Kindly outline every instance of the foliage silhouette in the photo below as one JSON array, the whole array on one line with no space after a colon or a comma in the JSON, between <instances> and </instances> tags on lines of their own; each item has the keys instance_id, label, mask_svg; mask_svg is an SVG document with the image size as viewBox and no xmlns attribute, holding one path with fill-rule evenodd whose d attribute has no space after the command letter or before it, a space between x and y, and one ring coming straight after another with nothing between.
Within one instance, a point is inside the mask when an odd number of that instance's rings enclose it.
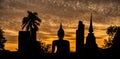
<instances>
[{"instance_id":1,"label":"foliage silhouette","mask_svg":"<svg viewBox=\"0 0 120 59\"><path fill-rule=\"evenodd\" d=\"M22 29L24 29L25 28L26 29L26 31L32 31L34 29L37 31L39 28L38 27L40 24L39 23L41 23L41 19L38 16L36 12L31 12L31 11L28 11L28 16L23 18L23 21L22 21ZM25 27L26 27L26 28Z\"/></svg>"},{"instance_id":2,"label":"foliage silhouette","mask_svg":"<svg viewBox=\"0 0 120 59\"><path fill-rule=\"evenodd\" d=\"M105 40L104 45L105 43L104 48L106 49L103 49L103 52L105 56L118 57L119 59L120 50L120 46L119 48L120 44L120 26L111 26L107 28L107 32L106 32L108 35L109 36L108 39Z\"/></svg>"},{"instance_id":3,"label":"foliage silhouette","mask_svg":"<svg viewBox=\"0 0 120 59\"><path fill-rule=\"evenodd\" d=\"M118 27L116 26L110 26L109 28L108 26L106 33L113 38L118 29Z\"/></svg>"},{"instance_id":4,"label":"foliage silhouette","mask_svg":"<svg viewBox=\"0 0 120 59\"><path fill-rule=\"evenodd\" d=\"M5 50L4 47L4 43L7 41L3 35L4 31L3 32L2 28L0 28L0 50Z\"/></svg>"},{"instance_id":5,"label":"foliage silhouette","mask_svg":"<svg viewBox=\"0 0 120 59\"><path fill-rule=\"evenodd\" d=\"M30 36L32 40L36 40L36 31L38 31L39 27L38 26L40 25L41 21L41 19L39 18L37 13L35 12L27 11L28 15L28 16L23 18L22 25L22 29L26 29L26 31L30 31Z\"/></svg>"},{"instance_id":6,"label":"foliage silhouette","mask_svg":"<svg viewBox=\"0 0 120 59\"><path fill-rule=\"evenodd\" d=\"M106 32L108 36L108 39L105 39L104 42L103 48L109 48L114 44L116 43L113 43L113 40L115 36L115 34L116 36L119 29L120 31L119 26L111 26L109 27L108 27Z\"/></svg>"},{"instance_id":7,"label":"foliage silhouette","mask_svg":"<svg viewBox=\"0 0 120 59\"><path fill-rule=\"evenodd\" d=\"M111 51L113 55L119 55L120 53L120 46L119 48L120 44L120 26L116 26L115 28L115 32L116 31L113 39L112 42L113 43L111 47Z\"/></svg>"},{"instance_id":8,"label":"foliage silhouette","mask_svg":"<svg viewBox=\"0 0 120 59\"><path fill-rule=\"evenodd\" d=\"M111 47L113 43L112 44L112 40L109 36L108 39L104 39L103 43L104 41L104 44L102 48L105 49L110 48Z\"/></svg>"},{"instance_id":9,"label":"foliage silhouette","mask_svg":"<svg viewBox=\"0 0 120 59\"><path fill-rule=\"evenodd\" d=\"M47 44L41 40L42 41L39 41L41 48L41 52L44 53L50 53L49 50L51 46L51 44Z\"/></svg>"}]
</instances>

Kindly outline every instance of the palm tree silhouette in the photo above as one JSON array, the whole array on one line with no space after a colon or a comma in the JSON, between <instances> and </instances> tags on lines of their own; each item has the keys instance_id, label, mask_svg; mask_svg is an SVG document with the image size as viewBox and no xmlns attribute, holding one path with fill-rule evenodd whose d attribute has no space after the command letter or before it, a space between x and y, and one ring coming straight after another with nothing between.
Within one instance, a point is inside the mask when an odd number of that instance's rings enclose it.
<instances>
[{"instance_id":1,"label":"palm tree silhouette","mask_svg":"<svg viewBox=\"0 0 120 59\"><path fill-rule=\"evenodd\" d=\"M30 34L32 38L33 39L37 39L35 38L36 36L36 30L37 32L39 28L37 27L40 26L41 20L38 16L39 15L35 12L27 11L28 15L28 16L23 18L22 25L22 30L29 31L30 31L31 34Z\"/></svg>"},{"instance_id":2,"label":"palm tree silhouette","mask_svg":"<svg viewBox=\"0 0 120 59\"><path fill-rule=\"evenodd\" d=\"M23 18L22 24L22 28L23 30L26 26L26 31L32 31L32 29L35 29L37 31L38 30L38 26L41 25L38 23L41 23L41 20L38 16L36 12L32 13L34 12L28 11L28 16Z\"/></svg>"}]
</instances>

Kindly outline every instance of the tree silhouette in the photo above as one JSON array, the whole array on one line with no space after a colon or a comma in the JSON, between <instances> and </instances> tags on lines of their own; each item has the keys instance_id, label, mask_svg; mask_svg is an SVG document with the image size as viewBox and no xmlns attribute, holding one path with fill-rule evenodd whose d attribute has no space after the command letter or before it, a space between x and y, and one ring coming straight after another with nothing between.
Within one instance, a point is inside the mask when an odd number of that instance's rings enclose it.
<instances>
[{"instance_id":1,"label":"tree silhouette","mask_svg":"<svg viewBox=\"0 0 120 59\"><path fill-rule=\"evenodd\" d=\"M118 55L120 54L120 26L111 26L107 28L107 32L105 33L107 33L109 37L108 36L108 40L105 40L105 43L104 41L106 49L105 50L106 52L105 53L110 56L114 56L119 57Z\"/></svg>"},{"instance_id":2,"label":"tree silhouette","mask_svg":"<svg viewBox=\"0 0 120 59\"><path fill-rule=\"evenodd\" d=\"M112 38L114 38L114 36L116 33L119 27L120 26L111 26L107 28L107 32L106 33Z\"/></svg>"},{"instance_id":3,"label":"tree silhouette","mask_svg":"<svg viewBox=\"0 0 120 59\"><path fill-rule=\"evenodd\" d=\"M51 46L51 44L46 44L46 43L42 41L38 41L40 42L41 50L42 53L49 53L49 50Z\"/></svg>"},{"instance_id":4,"label":"tree silhouette","mask_svg":"<svg viewBox=\"0 0 120 59\"><path fill-rule=\"evenodd\" d=\"M103 48L106 49L111 47L113 43L112 44L112 40L109 36L108 39L104 39L104 43Z\"/></svg>"},{"instance_id":5,"label":"tree silhouette","mask_svg":"<svg viewBox=\"0 0 120 59\"><path fill-rule=\"evenodd\" d=\"M3 35L4 31L0 28L0 50L4 50L4 43L7 41Z\"/></svg>"},{"instance_id":6,"label":"tree silhouette","mask_svg":"<svg viewBox=\"0 0 120 59\"><path fill-rule=\"evenodd\" d=\"M39 15L35 12L28 11L28 16L23 18L22 25L22 30L25 29L26 31L30 31L30 35L31 39L36 40L36 30L37 32L39 28L37 27L40 26L41 20L38 16Z\"/></svg>"},{"instance_id":7,"label":"tree silhouette","mask_svg":"<svg viewBox=\"0 0 120 59\"><path fill-rule=\"evenodd\" d=\"M41 19L38 16L36 12L31 12L31 11L28 11L28 16L23 18L23 21L22 21L22 29L24 29L25 28L26 29L26 31L32 31L33 29L37 31L39 28L38 27L40 24L39 23L41 23ZM26 27L26 28L25 27Z\"/></svg>"},{"instance_id":8,"label":"tree silhouette","mask_svg":"<svg viewBox=\"0 0 120 59\"><path fill-rule=\"evenodd\" d=\"M120 26L115 26L113 31L115 34L114 35L114 39L113 37L112 43L113 43L111 47L114 48L119 48L120 44Z\"/></svg>"},{"instance_id":9,"label":"tree silhouette","mask_svg":"<svg viewBox=\"0 0 120 59\"><path fill-rule=\"evenodd\" d=\"M108 27L106 32L109 37L107 38L109 39L105 39L104 42L103 48L110 48L112 46L113 42L113 40L115 36L118 31L119 30L120 30L118 26L112 26Z\"/></svg>"}]
</instances>

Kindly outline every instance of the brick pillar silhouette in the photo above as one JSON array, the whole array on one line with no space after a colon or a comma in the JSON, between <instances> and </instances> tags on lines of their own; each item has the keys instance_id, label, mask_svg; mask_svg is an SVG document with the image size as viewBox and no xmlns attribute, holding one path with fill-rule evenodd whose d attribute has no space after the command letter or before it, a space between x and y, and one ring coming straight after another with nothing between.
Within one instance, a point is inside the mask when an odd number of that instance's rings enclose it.
<instances>
[{"instance_id":1,"label":"brick pillar silhouette","mask_svg":"<svg viewBox=\"0 0 120 59\"><path fill-rule=\"evenodd\" d=\"M18 50L20 53L24 53L24 54L30 51L27 50L29 50L29 46L30 36L30 31L19 31L18 42Z\"/></svg>"},{"instance_id":2,"label":"brick pillar silhouette","mask_svg":"<svg viewBox=\"0 0 120 59\"><path fill-rule=\"evenodd\" d=\"M77 56L79 56L83 54L84 46L84 29L85 25L81 22L83 21L79 21L78 29L76 31L76 52Z\"/></svg>"}]
</instances>

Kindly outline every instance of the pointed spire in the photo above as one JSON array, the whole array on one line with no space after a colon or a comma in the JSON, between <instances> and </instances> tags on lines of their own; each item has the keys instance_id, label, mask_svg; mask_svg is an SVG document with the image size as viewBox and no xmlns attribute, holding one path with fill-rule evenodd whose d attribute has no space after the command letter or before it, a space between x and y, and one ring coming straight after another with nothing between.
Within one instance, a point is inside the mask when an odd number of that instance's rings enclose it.
<instances>
[{"instance_id":1,"label":"pointed spire","mask_svg":"<svg viewBox=\"0 0 120 59\"><path fill-rule=\"evenodd\" d=\"M58 37L62 38L63 36L64 38L64 31L62 27L62 23L60 23L60 27L58 31Z\"/></svg>"},{"instance_id":2,"label":"pointed spire","mask_svg":"<svg viewBox=\"0 0 120 59\"><path fill-rule=\"evenodd\" d=\"M60 23L60 29L62 29L62 23Z\"/></svg>"},{"instance_id":3,"label":"pointed spire","mask_svg":"<svg viewBox=\"0 0 120 59\"><path fill-rule=\"evenodd\" d=\"M93 31L92 20L92 14L91 12L90 24L89 28L89 32L92 33Z\"/></svg>"}]
</instances>

